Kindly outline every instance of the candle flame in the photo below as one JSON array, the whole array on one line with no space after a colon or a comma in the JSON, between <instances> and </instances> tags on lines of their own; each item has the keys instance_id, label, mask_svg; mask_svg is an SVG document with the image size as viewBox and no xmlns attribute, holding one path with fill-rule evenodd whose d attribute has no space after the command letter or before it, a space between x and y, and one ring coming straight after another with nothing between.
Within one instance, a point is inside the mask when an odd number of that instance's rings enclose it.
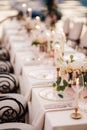
<instances>
[{"instance_id":1,"label":"candle flame","mask_svg":"<svg viewBox=\"0 0 87 130\"><path fill-rule=\"evenodd\" d=\"M39 21L40 21L40 17L38 16L36 16L36 20Z\"/></svg>"},{"instance_id":2,"label":"candle flame","mask_svg":"<svg viewBox=\"0 0 87 130\"><path fill-rule=\"evenodd\" d=\"M23 2L22 7L25 8L26 6L25 2L24 4Z\"/></svg>"},{"instance_id":3,"label":"candle flame","mask_svg":"<svg viewBox=\"0 0 87 130\"><path fill-rule=\"evenodd\" d=\"M28 11L31 12L33 10L30 8L28 8Z\"/></svg>"},{"instance_id":4,"label":"candle flame","mask_svg":"<svg viewBox=\"0 0 87 130\"><path fill-rule=\"evenodd\" d=\"M60 45L56 45L56 47L59 51L60 49Z\"/></svg>"},{"instance_id":5,"label":"candle flame","mask_svg":"<svg viewBox=\"0 0 87 130\"><path fill-rule=\"evenodd\" d=\"M76 81L76 85L79 85L79 78L77 78Z\"/></svg>"}]
</instances>

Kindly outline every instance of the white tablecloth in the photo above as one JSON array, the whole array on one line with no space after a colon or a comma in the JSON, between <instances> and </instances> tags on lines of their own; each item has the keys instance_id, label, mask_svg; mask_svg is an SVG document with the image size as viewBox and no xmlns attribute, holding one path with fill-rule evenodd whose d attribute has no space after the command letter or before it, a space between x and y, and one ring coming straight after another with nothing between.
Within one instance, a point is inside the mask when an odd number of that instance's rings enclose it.
<instances>
[{"instance_id":1,"label":"white tablecloth","mask_svg":"<svg viewBox=\"0 0 87 130\"><path fill-rule=\"evenodd\" d=\"M53 81L49 79L50 80L44 80L46 79L43 80L37 78L39 77L35 78L30 76L29 74L32 72L36 71L37 69L38 72L42 70L44 71L49 70L48 73L49 75L49 71L50 72L54 71L53 72L52 74L56 73L56 71L55 67L50 66L50 67L46 65L40 65L36 66L24 66L22 70L22 76L20 76L20 86L21 94L24 94L22 95L27 96L25 97L29 100L31 100L32 88L36 88L43 87L52 86Z\"/></svg>"},{"instance_id":2,"label":"white tablecloth","mask_svg":"<svg viewBox=\"0 0 87 130\"><path fill-rule=\"evenodd\" d=\"M70 115L71 115L72 112L74 112L74 110L66 110L62 111L64 110L60 111L59 110L57 111L47 112L45 113L44 129L45 130L77 130L75 129L80 130L86 130L87 128L87 113L84 112L79 110L79 111L82 115L82 119L77 119L79 120L72 119ZM45 100L39 96L39 92L43 89L41 88L34 88L32 91L32 115L31 122L32 122L36 123L34 121L35 119L37 123L39 119L39 116L42 120L41 115L43 115L44 113L44 106L46 106L48 104L55 104L56 102ZM34 123L33 125L35 125Z\"/></svg>"},{"instance_id":3,"label":"white tablecloth","mask_svg":"<svg viewBox=\"0 0 87 130\"><path fill-rule=\"evenodd\" d=\"M31 107L30 112L29 119L30 117L30 123L35 126L35 125L37 126L37 130L43 130L40 128L44 126L44 130L75 130L73 129L82 130L87 130L87 113L81 111L82 117L83 118L79 120L75 120L70 117L70 114L74 111L72 110L56 111L52 112L54 111L46 112L44 106L52 104L56 105L55 104L56 102L44 100L39 96L39 92L42 90L43 86L46 88L48 87L47 84L50 85L47 83L53 80L47 81L48 80L43 80L36 78L36 79L28 74L32 72L32 71L50 69L50 70L54 69L52 65L53 63L53 61L51 65L50 62L43 63L46 61L44 59L43 62L39 65L33 66L29 64L27 65L23 65L26 63L28 63L25 59L30 57L28 57L28 56L30 52L30 49L27 43L24 48L24 43L26 42L27 35L24 35L25 37L22 35L18 36L12 34L8 31L6 31L7 30L12 29L12 31L17 30L21 27L18 23L13 22L13 24L5 27L5 33L6 34L5 41L6 43L6 39L9 47L10 47L11 59L12 63L14 63L14 60L15 58L15 64L14 64L15 70L16 75L18 75L20 84L20 93L24 95L26 100L30 102L31 96L32 93L32 102L28 103L30 104L29 107ZM75 54L76 52L76 60L82 58L80 57L78 57L78 53L65 45L65 53L68 57L69 59L70 54ZM15 42L17 42L20 44L18 48L14 45L18 44ZM80 55L83 59L84 55ZM30 45L32 40L30 40L29 45ZM23 55L24 55L24 60L22 60ZM40 123L38 128L38 123ZM28 38L27 40L29 40ZM49 60L48 58L47 60ZM20 75L21 73L21 77ZM51 88L51 85L50 86Z\"/></svg>"}]
</instances>

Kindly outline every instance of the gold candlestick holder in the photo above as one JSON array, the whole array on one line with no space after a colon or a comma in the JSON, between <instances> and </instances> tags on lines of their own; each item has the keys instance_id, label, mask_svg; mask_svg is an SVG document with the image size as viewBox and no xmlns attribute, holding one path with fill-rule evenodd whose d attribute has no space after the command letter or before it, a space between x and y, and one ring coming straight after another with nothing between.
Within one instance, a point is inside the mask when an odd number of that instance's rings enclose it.
<instances>
[{"instance_id":1,"label":"gold candlestick holder","mask_svg":"<svg viewBox=\"0 0 87 130\"><path fill-rule=\"evenodd\" d=\"M57 70L57 78L61 77L60 76L60 68L55 69Z\"/></svg>"},{"instance_id":2,"label":"gold candlestick holder","mask_svg":"<svg viewBox=\"0 0 87 130\"><path fill-rule=\"evenodd\" d=\"M79 113L78 112L78 106L74 108L75 112L71 114L71 117L74 119L81 119L82 117L83 116Z\"/></svg>"},{"instance_id":3,"label":"gold candlestick holder","mask_svg":"<svg viewBox=\"0 0 87 130\"><path fill-rule=\"evenodd\" d=\"M62 57L64 57L64 52L62 52Z\"/></svg>"}]
</instances>

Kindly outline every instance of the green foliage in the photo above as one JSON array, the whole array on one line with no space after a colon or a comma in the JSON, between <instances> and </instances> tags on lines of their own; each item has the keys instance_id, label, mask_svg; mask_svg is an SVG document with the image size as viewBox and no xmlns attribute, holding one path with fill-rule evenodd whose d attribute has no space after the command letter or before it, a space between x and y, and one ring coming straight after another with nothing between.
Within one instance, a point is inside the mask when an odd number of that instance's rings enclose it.
<instances>
[{"instance_id":1,"label":"green foliage","mask_svg":"<svg viewBox=\"0 0 87 130\"><path fill-rule=\"evenodd\" d=\"M74 60L74 56L72 55L70 55L70 61L73 62Z\"/></svg>"},{"instance_id":2,"label":"green foliage","mask_svg":"<svg viewBox=\"0 0 87 130\"><path fill-rule=\"evenodd\" d=\"M37 41L33 41L32 43L32 47L33 45L37 46L39 43Z\"/></svg>"},{"instance_id":3,"label":"green foliage","mask_svg":"<svg viewBox=\"0 0 87 130\"><path fill-rule=\"evenodd\" d=\"M56 87L56 83L53 83L53 87Z\"/></svg>"},{"instance_id":4,"label":"green foliage","mask_svg":"<svg viewBox=\"0 0 87 130\"><path fill-rule=\"evenodd\" d=\"M66 80L63 80L63 83L65 87L69 84L68 83Z\"/></svg>"},{"instance_id":5,"label":"green foliage","mask_svg":"<svg viewBox=\"0 0 87 130\"><path fill-rule=\"evenodd\" d=\"M56 82L57 86L58 85L61 83L61 79L63 78L59 77Z\"/></svg>"},{"instance_id":6,"label":"green foliage","mask_svg":"<svg viewBox=\"0 0 87 130\"><path fill-rule=\"evenodd\" d=\"M68 82L65 79L62 79L60 76L56 81L55 83L53 83L53 87L56 87L56 89L57 91L64 91L65 89L68 86ZM61 83L61 82L63 82ZM61 85L62 84L62 85Z\"/></svg>"}]
</instances>

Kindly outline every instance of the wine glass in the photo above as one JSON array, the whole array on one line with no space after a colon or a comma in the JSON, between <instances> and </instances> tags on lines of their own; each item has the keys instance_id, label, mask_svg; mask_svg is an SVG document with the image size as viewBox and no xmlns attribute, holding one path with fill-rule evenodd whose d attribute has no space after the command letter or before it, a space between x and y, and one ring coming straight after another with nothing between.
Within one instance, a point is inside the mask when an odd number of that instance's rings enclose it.
<instances>
[{"instance_id":1,"label":"wine glass","mask_svg":"<svg viewBox=\"0 0 87 130\"><path fill-rule=\"evenodd\" d=\"M83 74L78 74L74 73L72 77L72 88L75 92L75 103L73 104L75 104L74 108L75 112L71 114L71 117L75 119L79 119L83 117L82 116L79 112L78 114L78 105L79 95L82 90L83 90L84 86L84 79Z\"/></svg>"}]
</instances>

